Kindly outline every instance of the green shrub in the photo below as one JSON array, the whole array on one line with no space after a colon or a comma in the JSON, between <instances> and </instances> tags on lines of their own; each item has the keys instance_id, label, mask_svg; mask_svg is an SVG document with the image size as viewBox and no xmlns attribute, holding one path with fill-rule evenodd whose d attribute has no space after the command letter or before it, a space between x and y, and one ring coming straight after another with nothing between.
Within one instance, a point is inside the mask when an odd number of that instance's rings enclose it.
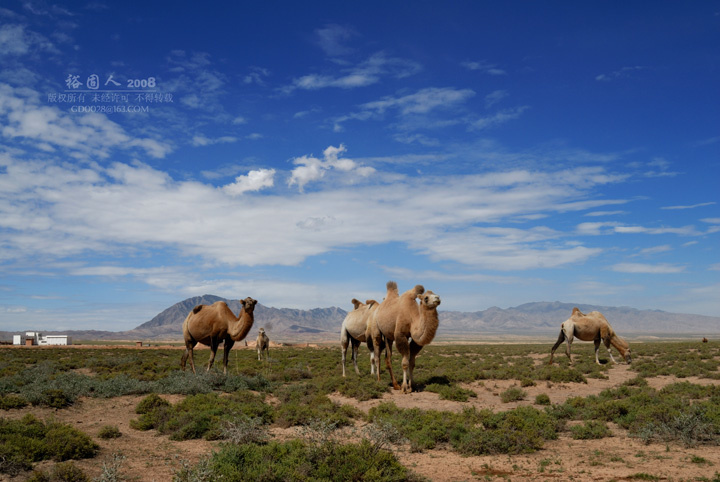
<instances>
[{"instance_id":1,"label":"green shrub","mask_svg":"<svg viewBox=\"0 0 720 482\"><path fill-rule=\"evenodd\" d=\"M143 398L138 404L135 409L135 413L140 414L145 414L149 413L157 408L162 407L166 407L170 406L170 403L156 394L153 393Z\"/></svg>"},{"instance_id":2,"label":"green shrub","mask_svg":"<svg viewBox=\"0 0 720 482\"><path fill-rule=\"evenodd\" d=\"M12 394L7 394L9 395L0 396L0 410L8 410L13 409L22 408L28 405L28 402L24 399L16 395Z\"/></svg>"},{"instance_id":3,"label":"green shrub","mask_svg":"<svg viewBox=\"0 0 720 482\"><path fill-rule=\"evenodd\" d=\"M121 436L121 432L119 430L117 426L110 425L106 425L100 428L98 433L98 437L102 439L110 439L117 438Z\"/></svg>"},{"instance_id":4,"label":"green shrub","mask_svg":"<svg viewBox=\"0 0 720 482\"><path fill-rule=\"evenodd\" d=\"M551 401L548 395L546 394L538 394L535 399L535 404L540 405L550 405Z\"/></svg>"},{"instance_id":5,"label":"green shrub","mask_svg":"<svg viewBox=\"0 0 720 482\"><path fill-rule=\"evenodd\" d=\"M62 462L55 465L49 473L39 470L35 470L27 480L30 482L89 482L91 479L85 474L83 470L71 462Z\"/></svg>"},{"instance_id":6,"label":"green shrub","mask_svg":"<svg viewBox=\"0 0 720 482\"><path fill-rule=\"evenodd\" d=\"M476 398L477 394L472 390L464 389L454 384L450 385L430 384L425 386L425 390L435 393L438 393L441 400L450 400L454 401L465 402L469 400L469 398Z\"/></svg>"},{"instance_id":7,"label":"green shrub","mask_svg":"<svg viewBox=\"0 0 720 482\"><path fill-rule=\"evenodd\" d=\"M597 420L591 420L582 424L571 427L571 431L573 439L580 440L599 439L611 436L611 433L605 422Z\"/></svg>"},{"instance_id":8,"label":"green shrub","mask_svg":"<svg viewBox=\"0 0 720 482\"><path fill-rule=\"evenodd\" d=\"M376 449L369 441L365 440L357 444L346 445L331 443L319 450L309 446L299 440L281 443L273 442L266 445L246 444L242 445L226 444L209 459L183 474L176 474L176 479L187 480L198 480L197 471L206 474L211 473L215 480L281 480L310 481L319 480L336 481L357 480L378 481L419 480L400 464L391 452Z\"/></svg>"},{"instance_id":9,"label":"green shrub","mask_svg":"<svg viewBox=\"0 0 720 482\"><path fill-rule=\"evenodd\" d=\"M7 420L0 417L0 473L15 474L23 470L29 470L34 462L49 459L60 461L93 457L100 448L88 436L70 426L54 422L44 423L33 416L29 414L18 420Z\"/></svg>"},{"instance_id":10,"label":"green shrub","mask_svg":"<svg viewBox=\"0 0 720 482\"><path fill-rule=\"evenodd\" d=\"M527 395L525 391L519 388L515 387L511 387L500 394L501 401L504 403L508 403L510 402L524 400Z\"/></svg>"}]
</instances>

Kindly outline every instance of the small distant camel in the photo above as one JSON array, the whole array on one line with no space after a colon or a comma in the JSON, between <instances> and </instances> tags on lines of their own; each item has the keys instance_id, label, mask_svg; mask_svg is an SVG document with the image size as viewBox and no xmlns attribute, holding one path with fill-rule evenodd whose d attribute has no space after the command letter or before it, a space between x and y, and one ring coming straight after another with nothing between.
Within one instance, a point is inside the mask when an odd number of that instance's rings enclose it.
<instances>
[{"instance_id":1,"label":"small distant camel","mask_svg":"<svg viewBox=\"0 0 720 482\"><path fill-rule=\"evenodd\" d=\"M347 314L342 324L341 331L342 376L346 377L346 369L345 371L347 349L351 344L351 357L356 373L360 374L357 363L358 350L361 343L367 342L370 352L371 374L374 374L374 353L372 348L372 344L367 336L368 326L372 314L379 304L374 300L367 300L364 304L357 299L353 299L354 310Z\"/></svg>"},{"instance_id":2,"label":"small distant camel","mask_svg":"<svg viewBox=\"0 0 720 482\"><path fill-rule=\"evenodd\" d=\"M387 292L385 299L378 307L374 314L373 340L378 382L380 380L379 367L379 360L382 343L386 343L386 365L390 373L394 389L402 389L403 393L412 393L413 374L416 356L424 346L432 342L439 325L439 320L437 309L441 301L439 296L430 291L426 291L422 285L418 285L400 295L395 281L389 281L386 286ZM402 387L399 386L392 371L391 361L393 341L402 355L403 380ZM421 300L417 303L416 298Z\"/></svg>"},{"instance_id":3,"label":"small distant camel","mask_svg":"<svg viewBox=\"0 0 720 482\"><path fill-rule=\"evenodd\" d=\"M198 305L190 311L183 324L183 332L186 349L181 359L181 367L184 371L188 356L194 374L195 370L193 356L193 350L196 344L200 343L209 346L212 351L208 365L207 372L212 367L219 344L224 343L223 357L224 373L227 374L227 369L229 353L235 342L243 340L247 335L254 322L254 309L258 301L248 297L240 302L243 307L240 314L236 317L224 301L219 301L211 305Z\"/></svg>"},{"instance_id":4,"label":"small distant camel","mask_svg":"<svg viewBox=\"0 0 720 482\"><path fill-rule=\"evenodd\" d=\"M262 361L262 353L264 350L267 359L269 359L269 339L265 332L265 329L261 327L259 330L256 345L258 356L258 361Z\"/></svg>"},{"instance_id":5,"label":"small distant camel","mask_svg":"<svg viewBox=\"0 0 720 482\"><path fill-rule=\"evenodd\" d=\"M616 348L627 363L631 363L631 355L629 344L622 338L616 334L607 320L600 312L594 311L584 315L577 307L575 307L570 318L561 324L561 330L557 341L552 349L549 364L552 364L554 354L559 345L565 340L567 344L566 353L572 365L572 359L570 349L574 336L583 341L593 341L595 346L595 355L596 363L600 364L598 354L601 341L604 343L612 361L616 362L610 350L610 345Z\"/></svg>"},{"instance_id":6,"label":"small distant camel","mask_svg":"<svg viewBox=\"0 0 720 482\"><path fill-rule=\"evenodd\" d=\"M705 337L703 337L702 342L704 343L708 343L708 339Z\"/></svg>"}]
</instances>

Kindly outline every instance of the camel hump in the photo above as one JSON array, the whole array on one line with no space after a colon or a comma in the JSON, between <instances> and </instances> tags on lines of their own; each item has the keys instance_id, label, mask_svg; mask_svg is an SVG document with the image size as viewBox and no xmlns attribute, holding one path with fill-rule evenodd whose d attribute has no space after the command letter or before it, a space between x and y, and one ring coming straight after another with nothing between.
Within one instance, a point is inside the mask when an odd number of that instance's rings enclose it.
<instances>
[{"instance_id":1,"label":"camel hump","mask_svg":"<svg viewBox=\"0 0 720 482\"><path fill-rule=\"evenodd\" d=\"M572 313L572 315L575 315L576 313L580 315L584 315L583 314L578 307L574 307Z\"/></svg>"},{"instance_id":2,"label":"camel hump","mask_svg":"<svg viewBox=\"0 0 720 482\"><path fill-rule=\"evenodd\" d=\"M414 289L416 296L422 295L425 291L424 286L420 285L416 285L414 288Z\"/></svg>"},{"instance_id":3,"label":"camel hump","mask_svg":"<svg viewBox=\"0 0 720 482\"><path fill-rule=\"evenodd\" d=\"M392 281L388 281L386 285L387 291L393 291L397 292L398 291L398 287L396 282Z\"/></svg>"},{"instance_id":4,"label":"camel hump","mask_svg":"<svg viewBox=\"0 0 720 482\"><path fill-rule=\"evenodd\" d=\"M354 306L355 309L357 309L362 303L358 300L354 298L353 298L351 302Z\"/></svg>"},{"instance_id":5,"label":"camel hump","mask_svg":"<svg viewBox=\"0 0 720 482\"><path fill-rule=\"evenodd\" d=\"M370 306L368 307L374 306L372 305L379 303L375 300L371 299L370 300L366 300L366 305Z\"/></svg>"},{"instance_id":6,"label":"camel hump","mask_svg":"<svg viewBox=\"0 0 720 482\"><path fill-rule=\"evenodd\" d=\"M201 311L204 305L198 305L194 307L192 311L194 315Z\"/></svg>"}]
</instances>

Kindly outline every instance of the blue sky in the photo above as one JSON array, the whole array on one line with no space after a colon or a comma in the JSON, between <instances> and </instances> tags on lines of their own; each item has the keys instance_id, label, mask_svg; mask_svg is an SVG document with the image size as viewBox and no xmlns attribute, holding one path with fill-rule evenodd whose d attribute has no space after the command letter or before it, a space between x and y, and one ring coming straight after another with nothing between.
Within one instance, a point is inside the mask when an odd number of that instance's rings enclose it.
<instances>
[{"instance_id":1,"label":"blue sky","mask_svg":"<svg viewBox=\"0 0 720 482\"><path fill-rule=\"evenodd\" d=\"M473 311L545 300L720 315L720 207L717 188L720 177L720 2L251 2L197 4L190 2L11 2L0 9L0 330L131 329L183 298L209 293L236 299L251 296L268 306L302 308L337 306L350 310L352 297L382 299L386 280L394 279L403 290L419 283L441 296L443 310Z\"/></svg>"}]
</instances>

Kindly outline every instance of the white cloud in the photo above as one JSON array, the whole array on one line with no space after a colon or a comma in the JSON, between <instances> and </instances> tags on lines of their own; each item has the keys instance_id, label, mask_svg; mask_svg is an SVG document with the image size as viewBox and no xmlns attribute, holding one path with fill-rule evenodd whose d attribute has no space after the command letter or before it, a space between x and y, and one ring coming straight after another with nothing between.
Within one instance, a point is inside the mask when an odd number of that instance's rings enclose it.
<instances>
[{"instance_id":1,"label":"white cloud","mask_svg":"<svg viewBox=\"0 0 720 482\"><path fill-rule=\"evenodd\" d=\"M197 147L200 146L205 146L224 143L232 143L237 142L238 138L231 136L224 136L216 138L208 138L204 136L198 135L200 136L194 136L191 142L192 145Z\"/></svg>"},{"instance_id":2,"label":"white cloud","mask_svg":"<svg viewBox=\"0 0 720 482\"><path fill-rule=\"evenodd\" d=\"M323 28L315 30L318 45L324 50L327 55L332 57L344 55L351 53L354 50L347 46L346 42L359 35L353 28L334 24L328 24Z\"/></svg>"},{"instance_id":3,"label":"white cloud","mask_svg":"<svg viewBox=\"0 0 720 482\"><path fill-rule=\"evenodd\" d=\"M506 71L497 67L495 64L488 63L487 61L467 61L460 64L469 70L476 71L480 71L487 74L495 76L503 75L507 75Z\"/></svg>"},{"instance_id":4,"label":"white cloud","mask_svg":"<svg viewBox=\"0 0 720 482\"><path fill-rule=\"evenodd\" d=\"M292 163L298 166L292 171L290 180L288 182L288 186L298 185L300 192L303 192L305 184L321 179L331 169L347 173L351 173L366 178L376 171L374 168L367 166L361 166L351 159L339 157L347 150L342 144L338 147L330 146L323 151L324 160L319 159L311 156L302 156L294 159Z\"/></svg>"},{"instance_id":5,"label":"white cloud","mask_svg":"<svg viewBox=\"0 0 720 482\"><path fill-rule=\"evenodd\" d=\"M471 128L476 129L483 129L506 123L507 122L519 118L523 112L530 108L528 105L514 108L502 110L490 116L482 117L472 122Z\"/></svg>"},{"instance_id":6,"label":"white cloud","mask_svg":"<svg viewBox=\"0 0 720 482\"><path fill-rule=\"evenodd\" d=\"M245 176L237 176L234 183L223 186L222 189L229 194L234 195L239 195L249 191L258 191L264 188L274 186L275 169L260 169L251 171Z\"/></svg>"},{"instance_id":7,"label":"white cloud","mask_svg":"<svg viewBox=\"0 0 720 482\"><path fill-rule=\"evenodd\" d=\"M491 226L523 217L585 209L583 199L596 204L613 201L588 199L595 188L613 180L592 169L552 172L507 171L480 175L403 177L376 173L373 168L344 157L345 146L326 148L321 159L306 155L296 159L290 183L301 188L324 177L338 182L322 183L317 190L306 194L279 191L269 196L232 196L268 187L274 178L272 170L256 169L220 189L197 181L177 181L164 172L141 163L114 163L107 168L91 163L82 166L40 161L17 160L7 153L0 155L0 239L2 259L62 260L69 256L92 253L136 254L167 248L182 256L201 259L211 264L246 265L295 265L310 256L345 247L402 243L412 252L469 266L501 270L547 268L582 262L600 253L601 249L584 246L572 239L573 233L564 233L542 226L526 229ZM159 283L168 278L162 273L148 273ZM363 175L367 176L364 183L347 183ZM123 271L104 270L105 275L122 275ZM576 179L585 180L579 187Z\"/></svg>"},{"instance_id":8,"label":"white cloud","mask_svg":"<svg viewBox=\"0 0 720 482\"><path fill-rule=\"evenodd\" d=\"M17 24L5 24L0 27L0 57L5 56L21 56L36 51L57 52L57 50L49 40L41 35L31 31L26 30L25 26Z\"/></svg>"},{"instance_id":9,"label":"white cloud","mask_svg":"<svg viewBox=\"0 0 720 482\"><path fill-rule=\"evenodd\" d=\"M438 88L427 88L419 90L415 93L399 97L394 97L388 96L379 101L371 102L361 105L362 110L382 114L388 110L397 110L401 115L414 114L425 114L435 109L444 108L464 102L475 95L475 92L470 89Z\"/></svg>"},{"instance_id":10,"label":"white cloud","mask_svg":"<svg viewBox=\"0 0 720 482\"><path fill-rule=\"evenodd\" d=\"M706 203L701 203L690 205L683 205L669 206L661 207L661 209L668 210L680 210L693 209L695 208L708 206L717 204L714 202L704 202Z\"/></svg>"},{"instance_id":11,"label":"white cloud","mask_svg":"<svg viewBox=\"0 0 720 482\"><path fill-rule=\"evenodd\" d=\"M0 135L8 139L29 140L36 141L47 150L57 147L71 150L77 155L82 157L95 156L102 158L108 157L111 150L132 147L140 148L152 157L161 158L168 154L172 149L169 144L150 138L134 138L119 125L100 113L72 113L63 111L53 106L45 106L40 104L40 94L28 88L14 88L6 84L0 84L0 119L4 119L4 126L0 128Z\"/></svg>"},{"instance_id":12,"label":"white cloud","mask_svg":"<svg viewBox=\"0 0 720 482\"><path fill-rule=\"evenodd\" d=\"M611 270L618 272L641 274L672 274L684 272L686 268L685 266L676 265L664 263L652 265L653 264L631 263L620 263L611 266Z\"/></svg>"},{"instance_id":13,"label":"white cloud","mask_svg":"<svg viewBox=\"0 0 720 482\"><path fill-rule=\"evenodd\" d=\"M342 69L340 74L310 74L294 79L292 84L281 89L284 93L289 93L297 89L308 90L314 90L331 87L336 88L349 89L371 85L378 83L382 77L388 76L396 78L403 78L413 75L421 70L421 66L415 62L400 58L388 57L383 51L373 55L363 62L353 67Z\"/></svg>"},{"instance_id":14,"label":"white cloud","mask_svg":"<svg viewBox=\"0 0 720 482\"><path fill-rule=\"evenodd\" d=\"M490 108L501 101L509 95L506 90L496 90L491 93L485 96L485 107Z\"/></svg>"},{"instance_id":15,"label":"white cloud","mask_svg":"<svg viewBox=\"0 0 720 482\"><path fill-rule=\"evenodd\" d=\"M611 72L606 74L600 74L595 77L595 80L599 81L608 82L612 81L631 77L633 73L647 69L646 67L640 66L631 66L629 67L624 67L616 71Z\"/></svg>"}]
</instances>

